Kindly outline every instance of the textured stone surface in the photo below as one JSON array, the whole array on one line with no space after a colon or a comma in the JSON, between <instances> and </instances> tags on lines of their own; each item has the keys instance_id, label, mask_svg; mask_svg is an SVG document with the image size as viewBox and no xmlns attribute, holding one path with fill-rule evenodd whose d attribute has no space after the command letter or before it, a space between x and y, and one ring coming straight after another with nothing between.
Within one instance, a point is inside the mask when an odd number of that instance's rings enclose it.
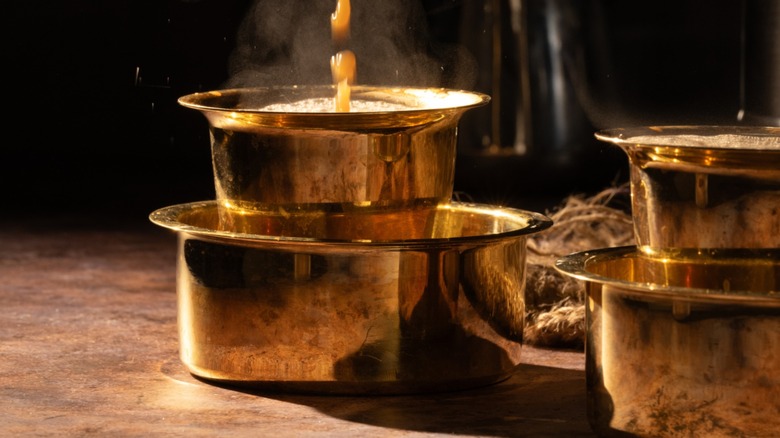
<instances>
[{"instance_id":1,"label":"textured stone surface","mask_svg":"<svg viewBox=\"0 0 780 438\"><path fill-rule=\"evenodd\" d=\"M0 222L0 428L0 436L211 436L225 432L233 436L443 436L594 436L588 427L585 412L584 355L580 352L524 348L524 363L512 378L493 386L473 390L411 396L343 397L262 393L212 385L192 377L178 361L175 296L175 235L143 223L130 226L94 226L74 220L53 228L51 221Z\"/></svg>"}]
</instances>

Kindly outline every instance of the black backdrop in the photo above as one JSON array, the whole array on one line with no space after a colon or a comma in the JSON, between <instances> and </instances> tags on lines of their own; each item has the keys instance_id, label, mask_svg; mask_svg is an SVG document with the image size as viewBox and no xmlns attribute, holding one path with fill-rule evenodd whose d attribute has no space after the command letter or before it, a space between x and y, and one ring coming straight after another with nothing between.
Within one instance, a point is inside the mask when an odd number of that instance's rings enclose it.
<instances>
[{"instance_id":1,"label":"black backdrop","mask_svg":"<svg viewBox=\"0 0 780 438\"><path fill-rule=\"evenodd\" d=\"M70 0L12 2L5 51L5 141L0 156L0 174L3 196L0 212L4 218L25 213L48 214L55 212L106 212L105 218L124 216L144 221L151 210L174 203L213 198L213 190L207 125L200 113L177 106L176 99L181 95L219 87L227 76L227 59L234 46L237 27L252 0L120 0L102 1ZM604 0L604 5L613 14L612 49L629 68L615 70L603 80L614 81L623 97L636 107L647 105L669 110L671 117L687 114L686 121L720 121L732 119L737 112L739 68L739 1L664 1L632 2ZM450 0L428 0L423 2L431 18L433 38L453 38L452 29L445 23L462 1ZM492 187L476 187L475 195L489 193Z\"/></svg>"},{"instance_id":2,"label":"black backdrop","mask_svg":"<svg viewBox=\"0 0 780 438\"><path fill-rule=\"evenodd\" d=\"M145 216L152 209L170 204L213 197L207 125L200 114L179 107L175 101L180 95L218 87L225 78L228 55L233 46L234 31L245 10L245 0L191 1L115 0L103 2L75 0L60 2L17 2L13 26L9 70L14 78L7 91L15 96L9 108L14 122L8 126L2 169L6 195L2 213L69 211L96 211L107 209L113 213Z\"/></svg>"}]
</instances>

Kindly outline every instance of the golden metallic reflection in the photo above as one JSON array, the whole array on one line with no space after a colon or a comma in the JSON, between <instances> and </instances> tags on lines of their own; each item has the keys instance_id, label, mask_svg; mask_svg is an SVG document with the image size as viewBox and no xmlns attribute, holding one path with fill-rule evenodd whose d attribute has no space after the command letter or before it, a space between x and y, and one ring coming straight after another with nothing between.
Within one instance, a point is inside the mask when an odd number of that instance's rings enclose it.
<instances>
[{"instance_id":1,"label":"golden metallic reflection","mask_svg":"<svg viewBox=\"0 0 780 438\"><path fill-rule=\"evenodd\" d=\"M350 112L338 112L333 109L334 86L296 86L227 90L191 94L178 99L183 106L200 111L209 120L216 198L227 208L266 210L274 209L340 211L362 206L367 209L400 209L447 202L452 198L457 140L457 123L467 109L487 104L489 97L482 94L456 90L350 86ZM344 53L341 59L347 64L351 62ZM311 102L326 102L320 107Z\"/></svg>"},{"instance_id":2,"label":"golden metallic reflection","mask_svg":"<svg viewBox=\"0 0 780 438\"><path fill-rule=\"evenodd\" d=\"M637 243L643 251L654 256L681 254L713 254L728 248L757 249L780 248L780 215L776 212L780 201L780 128L747 126L669 126L605 130L596 134L597 139L615 144L625 151L629 159L632 196L632 215L634 219Z\"/></svg>"},{"instance_id":3,"label":"golden metallic reflection","mask_svg":"<svg viewBox=\"0 0 780 438\"><path fill-rule=\"evenodd\" d=\"M289 391L336 393L404 393L455 389L484 385L508 378L520 361L524 308L526 237L549 227L552 221L540 214L513 209L454 203L415 210L339 213L235 214L212 201L168 207L151 214L152 222L179 232L178 297L182 360L194 374L211 380Z\"/></svg>"},{"instance_id":4,"label":"golden metallic reflection","mask_svg":"<svg viewBox=\"0 0 780 438\"><path fill-rule=\"evenodd\" d=\"M780 382L780 248L746 256L743 252L721 253L718 258L664 259L649 257L634 247L597 250L569 255L558 260L556 267L563 273L587 282L588 305L587 310L586 375L589 420L598 434L607 436L627 433L638 436L665 436L672 430L683 430L689 436L766 436L766 431L779 427L777 397Z\"/></svg>"}]
</instances>

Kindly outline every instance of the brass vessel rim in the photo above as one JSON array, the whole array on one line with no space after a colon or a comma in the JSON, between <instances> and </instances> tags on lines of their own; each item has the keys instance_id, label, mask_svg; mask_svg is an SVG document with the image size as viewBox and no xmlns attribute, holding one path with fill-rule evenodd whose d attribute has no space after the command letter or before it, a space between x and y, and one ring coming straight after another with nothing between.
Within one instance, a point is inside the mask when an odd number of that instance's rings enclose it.
<instances>
[{"instance_id":1,"label":"brass vessel rim","mask_svg":"<svg viewBox=\"0 0 780 438\"><path fill-rule=\"evenodd\" d=\"M481 204L453 202L438 205L432 208L445 214L462 215L462 219L466 221L469 217L496 218L512 225L504 229L490 230L480 234L470 234L461 236L376 240L319 238L295 236L251 234L203 227L187 223L181 219L189 214L206 211L214 212L221 207L218 201L210 200L173 205L156 210L149 215L150 221L157 225L179 233L185 233L200 238L259 246L269 246L279 249L299 250L306 249L349 248L353 250L372 250L377 248L402 250L464 247L462 248L476 247L500 241L515 239L546 230L552 226L553 222L550 218L540 213L513 208Z\"/></svg>"},{"instance_id":2,"label":"brass vessel rim","mask_svg":"<svg viewBox=\"0 0 780 438\"><path fill-rule=\"evenodd\" d=\"M780 154L780 127L768 126L693 125L670 125L668 126L645 126L607 129L596 132L595 136L598 140L615 144L622 147L632 146L637 147L665 147L704 152L711 151L723 151L748 152L766 154ZM739 144L722 145L714 140L723 137L734 140Z\"/></svg>"},{"instance_id":3,"label":"brass vessel rim","mask_svg":"<svg viewBox=\"0 0 780 438\"><path fill-rule=\"evenodd\" d=\"M780 179L780 127L740 126L682 126L655 126L611 129L597 132L594 136L599 140L614 144L625 151L631 164L640 168L654 168L696 173L721 174L763 179L771 181Z\"/></svg>"},{"instance_id":4,"label":"brass vessel rim","mask_svg":"<svg viewBox=\"0 0 780 438\"><path fill-rule=\"evenodd\" d=\"M646 255L637 246L624 246L584 251L570 254L557 259L554 267L560 272L579 280L620 288L621 290L647 297L694 300L703 302L759 305L780 306L780 278L775 277L776 285L769 291L731 290L673 285L636 281L596 273L592 268L594 265L627 258L647 263L656 263L660 265L676 265L724 267L757 267L762 266L780 273L780 249L753 250L720 250L720 257L682 258L668 258Z\"/></svg>"},{"instance_id":5,"label":"brass vessel rim","mask_svg":"<svg viewBox=\"0 0 780 438\"><path fill-rule=\"evenodd\" d=\"M352 100L362 100L395 103L402 107L397 109L370 111L366 110L345 112L327 111L291 111L266 110L262 108L272 103L290 103L311 98L324 98L335 97L336 87L332 85L291 85L281 86L234 88L192 93L179 98L178 103L183 106L205 112L221 112L318 117L325 118L330 117L349 118L374 116L383 114L410 113L453 110L460 111L484 105L490 101L490 96L479 92L458 89L390 86L352 85L350 94Z\"/></svg>"}]
</instances>

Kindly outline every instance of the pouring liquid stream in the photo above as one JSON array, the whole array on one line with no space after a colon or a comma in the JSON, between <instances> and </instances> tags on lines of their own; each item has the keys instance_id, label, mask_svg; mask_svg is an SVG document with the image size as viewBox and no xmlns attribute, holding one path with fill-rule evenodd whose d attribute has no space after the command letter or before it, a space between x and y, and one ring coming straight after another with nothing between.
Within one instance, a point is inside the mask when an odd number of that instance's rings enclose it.
<instances>
[{"instance_id":1,"label":"pouring liquid stream","mask_svg":"<svg viewBox=\"0 0 780 438\"><path fill-rule=\"evenodd\" d=\"M350 86L354 83L356 74L356 60L353 52L347 49L338 51L332 58L330 62L333 81L336 87L335 108L336 112L350 112ZM349 38L349 27L351 8L349 0L338 0L335 12L331 14L331 29L333 42L338 46L343 45Z\"/></svg>"}]
</instances>

